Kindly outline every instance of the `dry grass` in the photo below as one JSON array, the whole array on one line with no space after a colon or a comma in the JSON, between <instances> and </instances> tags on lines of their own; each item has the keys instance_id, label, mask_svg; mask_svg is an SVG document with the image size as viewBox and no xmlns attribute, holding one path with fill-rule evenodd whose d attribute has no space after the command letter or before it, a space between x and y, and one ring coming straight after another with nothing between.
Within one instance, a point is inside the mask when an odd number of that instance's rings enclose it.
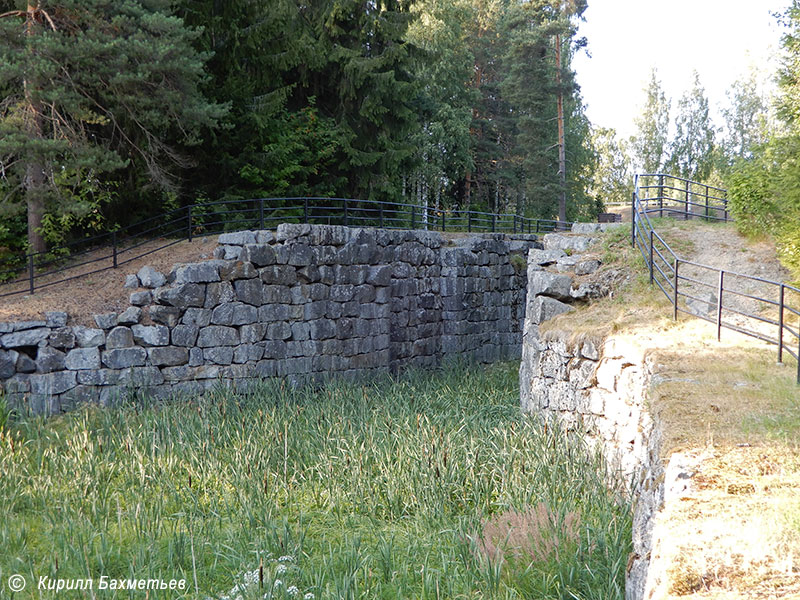
<instances>
[{"instance_id":1,"label":"dry grass","mask_svg":"<svg viewBox=\"0 0 800 600\"><path fill-rule=\"evenodd\" d=\"M697 463L692 481L695 488L667 504L656 527L654 555L667 566L663 588L668 591L667 598L800 598L800 529L795 517L800 506L800 455L796 448L743 447L695 451Z\"/></svg>"},{"instance_id":2,"label":"dry grass","mask_svg":"<svg viewBox=\"0 0 800 600\"><path fill-rule=\"evenodd\" d=\"M575 512L569 512L562 518L552 512L544 502L521 511L511 510L497 515L486 521L477 541L478 552L493 563L500 563L506 556L525 563L544 562L554 559L558 561L560 552L568 552L578 544L580 533L580 515Z\"/></svg>"}]
</instances>

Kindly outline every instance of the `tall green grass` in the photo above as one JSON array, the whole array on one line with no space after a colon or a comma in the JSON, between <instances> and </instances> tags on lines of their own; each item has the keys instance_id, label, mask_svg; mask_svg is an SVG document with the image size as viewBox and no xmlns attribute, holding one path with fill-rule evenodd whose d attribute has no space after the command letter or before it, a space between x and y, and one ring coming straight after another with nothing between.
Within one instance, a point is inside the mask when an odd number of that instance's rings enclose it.
<instances>
[{"instance_id":1,"label":"tall green grass","mask_svg":"<svg viewBox=\"0 0 800 600\"><path fill-rule=\"evenodd\" d=\"M149 598L421 598L622 598L631 529L629 507L607 491L600 459L585 452L579 443L520 414L515 363L486 368L455 366L436 372L417 372L364 384L334 383L319 389L293 389L280 382L266 382L243 396L220 389L201 399L144 402L115 409L86 408L57 418L17 420L0 437L0 595L10 593L5 581L15 572L27 576L28 588L16 597L41 597L34 585L39 576L69 578L132 577L188 580L187 592L150 593ZM556 522L569 514L579 516L578 534L558 547L563 550L532 562L521 557L487 557L478 550L482 525L494 515L541 505L548 506ZM99 597L144 597L128 592L94 592Z\"/></svg>"}]
</instances>

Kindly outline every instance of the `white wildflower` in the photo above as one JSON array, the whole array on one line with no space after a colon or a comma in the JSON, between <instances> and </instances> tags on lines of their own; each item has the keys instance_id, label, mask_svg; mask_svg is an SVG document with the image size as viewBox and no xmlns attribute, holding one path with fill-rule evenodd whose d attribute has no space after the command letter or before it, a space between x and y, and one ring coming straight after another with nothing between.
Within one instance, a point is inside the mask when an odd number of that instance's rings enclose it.
<instances>
[{"instance_id":1,"label":"white wildflower","mask_svg":"<svg viewBox=\"0 0 800 600\"><path fill-rule=\"evenodd\" d=\"M291 555L285 555L278 558L278 562L293 562L295 558Z\"/></svg>"},{"instance_id":2,"label":"white wildflower","mask_svg":"<svg viewBox=\"0 0 800 600\"><path fill-rule=\"evenodd\" d=\"M275 572L279 575L285 574L287 570L287 567L283 564L279 564Z\"/></svg>"},{"instance_id":3,"label":"white wildflower","mask_svg":"<svg viewBox=\"0 0 800 600\"><path fill-rule=\"evenodd\" d=\"M298 595L299 591L299 589L294 585L288 587L286 591L289 595L294 596Z\"/></svg>"},{"instance_id":4,"label":"white wildflower","mask_svg":"<svg viewBox=\"0 0 800 600\"><path fill-rule=\"evenodd\" d=\"M311 592L307 592L304 596L304 600L314 600L315 597L313 593Z\"/></svg>"},{"instance_id":5,"label":"white wildflower","mask_svg":"<svg viewBox=\"0 0 800 600\"><path fill-rule=\"evenodd\" d=\"M278 579L276 579L273 587L278 588L276 587L281 587L283 584L282 580Z\"/></svg>"}]
</instances>

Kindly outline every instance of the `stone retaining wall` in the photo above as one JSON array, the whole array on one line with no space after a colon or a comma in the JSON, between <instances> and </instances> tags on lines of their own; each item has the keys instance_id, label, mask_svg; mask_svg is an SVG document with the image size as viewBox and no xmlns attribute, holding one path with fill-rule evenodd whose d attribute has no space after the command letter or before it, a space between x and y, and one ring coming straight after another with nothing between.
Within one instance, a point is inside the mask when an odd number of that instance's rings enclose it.
<instances>
[{"instance_id":1,"label":"stone retaining wall","mask_svg":"<svg viewBox=\"0 0 800 600\"><path fill-rule=\"evenodd\" d=\"M654 366L650 360L648 343L633 336L615 335L606 337L575 335L567 329L550 328L543 334L539 326L557 315L574 310L576 303L610 294L626 274L599 269L599 261L587 272L586 264L595 258L578 254L590 245L578 235L555 238L544 236L545 251L530 250L528 269L528 295L520 373L521 404L523 412L540 415L582 435L589 443L601 448L607 460L612 482L626 486L634 498L633 553L630 558L626 575L626 599L634 600L643 598L650 560L654 517L664 498L664 468L660 456L660 428L646 405ZM557 246L579 249L569 257L559 254Z\"/></svg>"},{"instance_id":2,"label":"stone retaining wall","mask_svg":"<svg viewBox=\"0 0 800 600\"><path fill-rule=\"evenodd\" d=\"M532 235L485 234L450 240L435 232L384 230L286 224L276 230L221 234L214 260L176 266L167 277L148 267L127 277L126 286L131 288L130 307L121 313L95 315L96 328L70 325L67 313L49 312L44 320L0 324L0 387L12 404L37 414L62 412L81 402L107 403L131 389L162 397L177 392L199 394L220 382L241 387L256 378L275 377L316 381L333 374L345 377L415 366L434 366L450 355L481 361L519 357L525 302L524 256L531 247L542 247Z\"/></svg>"}]
</instances>

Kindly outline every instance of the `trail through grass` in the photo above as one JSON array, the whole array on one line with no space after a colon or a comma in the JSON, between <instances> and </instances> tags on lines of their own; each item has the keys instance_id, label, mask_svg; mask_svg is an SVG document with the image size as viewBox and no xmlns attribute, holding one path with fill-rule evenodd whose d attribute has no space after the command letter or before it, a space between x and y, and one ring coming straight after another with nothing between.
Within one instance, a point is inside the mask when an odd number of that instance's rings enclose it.
<instances>
[{"instance_id":1,"label":"trail through grass","mask_svg":"<svg viewBox=\"0 0 800 600\"><path fill-rule=\"evenodd\" d=\"M221 390L202 399L139 404L115 409L87 408L58 418L21 420L8 427L0 436L0 598L10 595L6 582L11 574L23 574L29 585L17 598L54 596L35 589L39 578L93 578L95 597L145 597L143 592L97 591L99 577L186 579L186 592L150 592L148 598L503 598L622 598L631 527L628 506L607 492L600 459L586 454L579 443L520 415L515 363L486 368L455 366L436 373L415 373L362 385L337 383L318 389L292 389L279 382L267 382L243 396ZM501 514L533 507L550 515L536 527L552 526L552 532L531 532L530 540L563 536L557 552L535 548L536 561L525 560L525 554L487 557L478 548L483 524Z\"/></svg>"}]
</instances>

